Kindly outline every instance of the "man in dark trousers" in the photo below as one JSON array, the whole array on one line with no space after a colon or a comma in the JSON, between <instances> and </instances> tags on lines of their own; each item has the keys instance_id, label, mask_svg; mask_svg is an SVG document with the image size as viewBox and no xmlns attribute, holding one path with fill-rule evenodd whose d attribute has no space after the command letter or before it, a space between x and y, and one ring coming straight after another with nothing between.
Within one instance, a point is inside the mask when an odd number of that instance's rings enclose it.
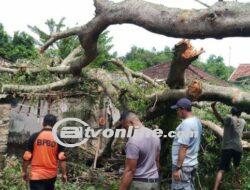
<instances>
[{"instance_id":1,"label":"man in dark trousers","mask_svg":"<svg viewBox=\"0 0 250 190\"><path fill-rule=\"evenodd\" d=\"M236 178L238 181L239 177L239 167L242 153L243 149L241 142L243 130L246 123L244 119L240 118L241 112L240 110L235 107L234 106L231 110L231 115L224 118L219 114L216 108L216 102L215 102L211 104L211 106L214 114L218 121L222 123L224 127L224 131L222 143L222 155L218 173L217 174L215 183L214 190L218 190L224 172L229 170L231 159L233 159L234 166L236 169Z\"/></svg>"},{"instance_id":2,"label":"man in dark trousers","mask_svg":"<svg viewBox=\"0 0 250 190\"><path fill-rule=\"evenodd\" d=\"M126 154L125 169L122 181L119 189L122 190L159 190L159 173L158 175L160 152L160 139L156 136L152 130L144 126L135 113L131 112L127 112L122 115L121 120L122 126L126 129L133 126L134 132L134 136L130 137L126 145Z\"/></svg>"},{"instance_id":3,"label":"man in dark trousers","mask_svg":"<svg viewBox=\"0 0 250 190\"><path fill-rule=\"evenodd\" d=\"M54 190L54 185L56 180L58 167L59 164L62 172L62 179L64 182L67 181L66 168L66 159L63 150L62 146L58 145L54 139L52 133L52 129L58 119L53 115L49 114L44 117L43 128L40 132L33 134L30 138L25 152L23 156L23 160L22 175L23 179L30 182L30 190ZM27 169L30 164L30 172L28 176Z\"/></svg>"}]
</instances>

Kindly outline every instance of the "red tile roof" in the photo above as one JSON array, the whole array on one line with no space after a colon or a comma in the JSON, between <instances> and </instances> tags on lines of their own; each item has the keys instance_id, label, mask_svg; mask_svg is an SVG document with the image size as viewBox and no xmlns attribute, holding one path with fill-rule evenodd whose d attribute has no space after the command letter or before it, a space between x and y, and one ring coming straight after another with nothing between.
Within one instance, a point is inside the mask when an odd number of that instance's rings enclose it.
<instances>
[{"instance_id":1,"label":"red tile roof","mask_svg":"<svg viewBox=\"0 0 250 190\"><path fill-rule=\"evenodd\" d=\"M236 80L243 77L247 77L250 76L250 64L240 64L237 69L233 72L229 79L229 81L233 82L238 81Z\"/></svg>"},{"instance_id":2,"label":"red tile roof","mask_svg":"<svg viewBox=\"0 0 250 190\"><path fill-rule=\"evenodd\" d=\"M186 70L186 79L187 81L191 81L195 79L197 79L211 83L216 85L227 86L228 86L228 84L227 82L217 78L203 71L203 70L192 65L190 65ZM170 68L170 62L166 63L164 63L155 65L151 67L144 69L142 72L146 75L154 79L162 79L166 80L167 79Z\"/></svg>"}]
</instances>

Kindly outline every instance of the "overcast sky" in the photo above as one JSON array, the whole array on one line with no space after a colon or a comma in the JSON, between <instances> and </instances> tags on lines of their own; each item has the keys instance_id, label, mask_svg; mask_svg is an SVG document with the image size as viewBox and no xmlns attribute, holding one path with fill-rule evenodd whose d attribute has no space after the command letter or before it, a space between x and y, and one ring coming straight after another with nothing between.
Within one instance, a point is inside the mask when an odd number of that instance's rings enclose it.
<instances>
[{"instance_id":1,"label":"overcast sky","mask_svg":"<svg viewBox=\"0 0 250 190\"><path fill-rule=\"evenodd\" d=\"M94 17L94 9L93 0L20 0L1 0L0 22L11 35L16 30L25 31L32 34L27 27L27 25L37 25L46 30L44 23L47 19L52 18L58 21L61 17L66 17L66 25L71 27L77 24L81 25L87 23L90 19ZM151 33L137 26L126 24L122 25L115 25L108 28L110 32L110 36L113 36L113 42L114 46L112 51L117 51L119 55L125 55L133 45L151 50L154 46L157 50L161 50L166 46L172 47L181 39L171 38ZM196 48L203 47L206 52L200 57L203 61L211 54L221 55L225 60L225 62L228 66L230 62L235 68L240 63L250 63L250 55L249 51L250 43L250 38L227 38L220 40L211 39L199 40L192 40L192 42ZM193 0L146 0L148 1L161 4L170 7L176 7L190 9L194 8L197 9L206 8ZM202 0L210 5L216 2L215 0ZM241 2L250 2L250 0L238 0ZM229 61L230 53L231 48L231 61ZM118 2L122 0L114 0L114 2Z\"/></svg>"}]
</instances>

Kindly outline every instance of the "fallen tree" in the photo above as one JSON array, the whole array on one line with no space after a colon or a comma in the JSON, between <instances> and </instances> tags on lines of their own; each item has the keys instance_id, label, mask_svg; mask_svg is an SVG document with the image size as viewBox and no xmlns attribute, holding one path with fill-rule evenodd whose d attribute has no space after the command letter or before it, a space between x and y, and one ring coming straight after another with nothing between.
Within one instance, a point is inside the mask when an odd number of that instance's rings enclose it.
<instances>
[{"instance_id":1,"label":"fallen tree","mask_svg":"<svg viewBox=\"0 0 250 190\"><path fill-rule=\"evenodd\" d=\"M194 38L220 38L234 36L250 36L250 21L246 15L249 14L250 3L226 2L219 2L205 9L197 10L186 10L174 8L170 8L151 3L141 0L137 1L133 0L128 0L118 3L114 3L107 0L95 0L96 14L93 19L83 26L75 27L59 33L52 34L49 39L41 48L42 53L51 45L58 40L75 35L79 37L81 46L72 51L60 66L49 68L46 70L57 73L70 73L75 76L79 76L83 68L92 62L98 55L97 41L101 33L110 25L125 23L135 24L155 33L173 37ZM183 88L185 84L184 77L185 70L203 51L202 49L198 51L193 50L190 42L185 40L176 45L172 64L167 82L171 89ZM210 90L215 91L212 94L204 93L200 100L220 98L218 99L225 101L229 104L234 103L229 101L220 94L216 93L217 88L210 86ZM0 72L9 72L14 74L18 72L16 69L0 68ZM27 69L27 72L39 72L39 69ZM238 97L236 103L243 100ZM238 22L240 18L243 22ZM244 95L244 99L249 97ZM84 53L79 55L80 51Z\"/></svg>"},{"instance_id":2,"label":"fallen tree","mask_svg":"<svg viewBox=\"0 0 250 190\"><path fill-rule=\"evenodd\" d=\"M173 102L183 97L189 97L194 100L199 101L219 101L227 105L236 106L236 107L240 107L242 111L245 111L246 113L250 113L250 93L241 91L237 88L233 87L225 87L212 85L203 83L202 85L201 94L197 97L192 96L192 91L190 95L190 93L189 89L167 89L161 92L156 93L148 96L146 97L153 101L157 95L158 99L158 104L163 104L167 102Z\"/></svg>"},{"instance_id":3,"label":"fallen tree","mask_svg":"<svg viewBox=\"0 0 250 190\"><path fill-rule=\"evenodd\" d=\"M70 88L74 84L84 83L85 79L89 79L97 82L103 89L104 93L108 95L114 102L119 101L121 96L125 94L134 95L130 93L129 88L125 89L107 73L102 70L91 70L85 71L85 67L92 63L98 56L98 39L101 33L111 25L128 23L137 25L151 32L171 37L185 38L190 39L219 38L239 36L250 37L250 3L228 2L219 2L205 9L197 10L188 10L184 9L170 8L140 0L126 0L119 3L114 3L107 0L95 0L96 13L94 18L84 25L72 28L62 32L56 33L51 35L48 40L41 48L41 52L46 51L52 44L61 39L73 36L77 36L80 42L80 46L76 48L62 61L61 65L53 67L49 66L45 68L22 68L0 67L0 73L8 73L12 75L29 73L35 75L44 69L52 74L65 74L64 78L48 84L38 85L6 84L2 84L2 92L6 93L35 92L43 92L53 90L58 90L66 87ZM194 81L188 85L185 80L185 72L189 65L201 55L204 51L203 49L195 50L192 46L189 40L183 40L175 46L169 74L166 82L167 86L160 85L150 78L139 72L135 72L130 69L126 68L124 64L118 60L107 60L115 65L123 71L128 80L131 84L135 82L134 78L138 78L143 80L152 85L160 88L154 93L145 97L155 109L148 110L146 118L150 119L159 117L166 114L170 104L174 103L178 99L184 97L188 97L194 101L219 101L227 105L239 107L247 113L250 113L250 94L233 87L225 87L206 84L201 81ZM143 96L137 98L145 98Z\"/></svg>"},{"instance_id":4,"label":"fallen tree","mask_svg":"<svg viewBox=\"0 0 250 190\"><path fill-rule=\"evenodd\" d=\"M81 69L92 62L98 55L97 41L99 36L108 26L117 24L126 23L134 24L142 27L154 33L161 34L167 36L192 39L196 38L218 38L238 36L250 36L250 21L248 16L250 7L250 3L226 2L219 2L205 9L197 10L186 10L166 7L140 0L138 1L132 0L128 0L118 3L114 3L107 0L95 0L96 13L95 17L84 26L75 27L62 32L56 33L50 36L49 40L41 48L41 52L43 52L52 44L58 40L74 35L78 36L85 55L78 56L80 49L78 46L70 56L70 61L67 58L62 65L64 73L68 72L79 76ZM69 62L71 62L70 67L65 67Z\"/></svg>"},{"instance_id":5,"label":"fallen tree","mask_svg":"<svg viewBox=\"0 0 250 190\"><path fill-rule=\"evenodd\" d=\"M60 39L74 35L78 36L85 54L85 55L81 57L81 61L71 64L71 72L75 74L79 74L79 70L93 61L98 55L97 41L99 36L108 26L116 24L127 23L134 24L142 27L154 33L161 34L167 36L192 39L203 38L218 38L238 36L250 36L250 21L248 16L250 7L250 3L226 2L219 2L206 9L196 10L185 10L174 8L170 8L140 0L138 1L132 0L128 0L118 3L114 3L107 0L95 0L96 14L94 18L85 25L83 26L72 28L60 33L53 34L41 49L41 52L45 51L51 44Z\"/></svg>"}]
</instances>

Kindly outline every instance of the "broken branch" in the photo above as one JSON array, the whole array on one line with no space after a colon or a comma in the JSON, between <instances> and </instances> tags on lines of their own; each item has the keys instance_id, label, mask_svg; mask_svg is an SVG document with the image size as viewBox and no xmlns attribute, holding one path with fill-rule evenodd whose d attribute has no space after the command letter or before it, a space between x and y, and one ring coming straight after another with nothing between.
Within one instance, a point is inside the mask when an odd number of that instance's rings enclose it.
<instances>
[{"instance_id":1,"label":"broken branch","mask_svg":"<svg viewBox=\"0 0 250 190\"><path fill-rule=\"evenodd\" d=\"M118 67L122 69L122 70L126 75L128 79L128 80L130 83L133 82L133 78L132 77L138 78L143 80L151 84L156 87L160 85L156 82L156 81L140 72L136 72L126 67L124 63L120 60L113 60L115 59L108 61L114 64Z\"/></svg>"},{"instance_id":2,"label":"broken branch","mask_svg":"<svg viewBox=\"0 0 250 190\"><path fill-rule=\"evenodd\" d=\"M195 101L218 101L230 106L240 107L240 108L243 112L250 113L250 94L247 92L241 91L240 89L232 87L228 87L218 86L207 84L203 84L202 87L202 91L200 95ZM174 102L181 98L186 97L188 97L187 91L184 89L167 89L165 90L157 93L158 101L157 105L163 104L165 103ZM155 98L155 92L154 94L147 96L146 97L153 102L154 102ZM188 98L192 99L192 96Z\"/></svg>"},{"instance_id":3,"label":"broken branch","mask_svg":"<svg viewBox=\"0 0 250 190\"><path fill-rule=\"evenodd\" d=\"M21 92L43 92L51 90L55 90L68 86L81 82L82 79L78 78L68 78L55 82L49 84L33 86L31 85L18 85L6 84L2 85L2 92L6 93Z\"/></svg>"}]
</instances>

